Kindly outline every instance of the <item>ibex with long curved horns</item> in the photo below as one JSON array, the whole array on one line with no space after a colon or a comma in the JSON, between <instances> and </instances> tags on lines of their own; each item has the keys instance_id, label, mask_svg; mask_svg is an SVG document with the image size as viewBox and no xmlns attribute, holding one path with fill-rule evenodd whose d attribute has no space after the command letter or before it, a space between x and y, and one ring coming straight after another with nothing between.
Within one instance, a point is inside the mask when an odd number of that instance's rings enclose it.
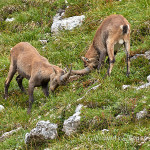
<instances>
[{"instance_id":1,"label":"ibex with long curved horns","mask_svg":"<svg viewBox=\"0 0 150 150\"><path fill-rule=\"evenodd\" d=\"M127 76L129 76L130 70L130 61L129 57L130 51L130 25L128 21L121 15L111 15L104 19L104 20L97 30L92 43L85 55L85 57L82 57L82 59L84 63L85 69L75 71L75 70L71 73L80 75L83 74L88 73L94 68L100 69L102 66L104 62L107 55L108 55L109 64L108 73L106 74L110 75L115 61L115 54L122 44L124 44L126 52L127 66Z\"/></svg>"},{"instance_id":2,"label":"ibex with long curved horns","mask_svg":"<svg viewBox=\"0 0 150 150\"><path fill-rule=\"evenodd\" d=\"M60 85L62 85L69 79L71 72L71 68L68 73L65 73L62 69L57 66L50 64L46 58L41 56L38 52L33 46L26 42L21 42L13 47L11 51L11 61L8 76L5 82L5 93L4 95L6 99L8 96L8 88L11 81L15 73L18 72L19 75L16 78L18 85L23 92L25 92L25 90L22 84L22 82L23 78L27 78L29 81L29 87L28 91L29 97L29 104L28 113L30 113L33 101L34 101L33 92L35 87L43 86L42 87L43 91L46 96L49 96L48 83L50 80L50 90L53 91Z\"/></svg>"}]
</instances>

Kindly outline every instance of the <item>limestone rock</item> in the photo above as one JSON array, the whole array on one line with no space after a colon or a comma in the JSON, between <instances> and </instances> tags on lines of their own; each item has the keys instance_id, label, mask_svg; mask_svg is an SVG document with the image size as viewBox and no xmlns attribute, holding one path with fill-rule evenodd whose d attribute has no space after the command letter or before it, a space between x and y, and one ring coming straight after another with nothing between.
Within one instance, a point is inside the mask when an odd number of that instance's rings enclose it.
<instances>
[{"instance_id":1,"label":"limestone rock","mask_svg":"<svg viewBox=\"0 0 150 150\"><path fill-rule=\"evenodd\" d=\"M63 19L61 19L63 15L63 14L60 15L59 13L55 15L53 19L53 23L51 27L51 32L56 33L58 33L58 31L63 29L67 30L71 30L76 27L79 26L81 26L82 23L85 18L85 16L83 15L79 16L75 16Z\"/></svg>"},{"instance_id":2,"label":"limestone rock","mask_svg":"<svg viewBox=\"0 0 150 150\"><path fill-rule=\"evenodd\" d=\"M57 133L57 124L53 124L48 121L39 121L36 126L37 127L33 129L29 132L31 133L26 133L25 138L25 144L29 144L32 141L36 142L34 143L42 142L46 140L54 139L56 138L58 134Z\"/></svg>"},{"instance_id":3,"label":"limestone rock","mask_svg":"<svg viewBox=\"0 0 150 150\"><path fill-rule=\"evenodd\" d=\"M8 18L4 21L9 22L11 22L15 20L14 18Z\"/></svg>"},{"instance_id":4,"label":"limestone rock","mask_svg":"<svg viewBox=\"0 0 150 150\"><path fill-rule=\"evenodd\" d=\"M140 111L140 112L136 114L136 117L138 120L145 117L147 114L148 113L146 109L144 107L143 111Z\"/></svg>"},{"instance_id":5,"label":"limestone rock","mask_svg":"<svg viewBox=\"0 0 150 150\"><path fill-rule=\"evenodd\" d=\"M0 105L0 112L4 110L4 106Z\"/></svg>"},{"instance_id":6,"label":"limestone rock","mask_svg":"<svg viewBox=\"0 0 150 150\"><path fill-rule=\"evenodd\" d=\"M0 137L0 141L3 141L14 133L15 133L22 129L22 127L18 127L17 129L12 130L8 132L6 132Z\"/></svg>"},{"instance_id":7,"label":"limestone rock","mask_svg":"<svg viewBox=\"0 0 150 150\"><path fill-rule=\"evenodd\" d=\"M150 61L150 50L148 51L147 51L143 54L136 54L132 57L131 58L130 60L132 61L133 60L140 56L143 56Z\"/></svg>"},{"instance_id":8,"label":"limestone rock","mask_svg":"<svg viewBox=\"0 0 150 150\"><path fill-rule=\"evenodd\" d=\"M150 84L150 74L147 78L147 79Z\"/></svg>"},{"instance_id":9,"label":"limestone rock","mask_svg":"<svg viewBox=\"0 0 150 150\"><path fill-rule=\"evenodd\" d=\"M122 119L123 115L118 115L117 114L116 119Z\"/></svg>"},{"instance_id":10,"label":"limestone rock","mask_svg":"<svg viewBox=\"0 0 150 150\"><path fill-rule=\"evenodd\" d=\"M132 86L130 85L123 85L122 88L124 90Z\"/></svg>"},{"instance_id":11,"label":"limestone rock","mask_svg":"<svg viewBox=\"0 0 150 150\"><path fill-rule=\"evenodd\" d=\"M134 87L137 89L135 90L138 90L149 87L150 86L150 82L145 84L144 84L138 87Z\"/></svg>"},{"instance_id":12,"label":"limestone rock","mask_svg":"<svg viewBox=\"0 0 150 150\"><path fill-rule=\"evenodd\" d=\"M75 111L75 115L74 113L73 116L70 117L66 120L64 122L62 131L64 131L66 135L70 136L71 134L77 131L78 125L79 127L81 117L80 116L80 111L83 105L79 104L76 109Z\"/></svg>"}]
</instances>

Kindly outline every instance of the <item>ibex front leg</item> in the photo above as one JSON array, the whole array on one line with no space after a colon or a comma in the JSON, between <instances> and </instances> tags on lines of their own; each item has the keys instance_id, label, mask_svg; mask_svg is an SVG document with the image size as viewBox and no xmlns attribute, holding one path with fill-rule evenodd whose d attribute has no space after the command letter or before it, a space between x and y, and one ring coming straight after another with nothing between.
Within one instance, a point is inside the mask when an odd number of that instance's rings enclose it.
<instances>
[{"instance_id":1,"label":"ibex front leg","mask_svg":"<svg viewBox=\"0 0 150 150\"><path fill-rule=\"evenodd\" d=\"M34 83L31 78L29 81L29 87L28 91L29 97L29 105L27 113L30 114L32 106L32 104L34 101L33 93L34 89L35 85L34 87Z\"/></svg>"},{"instance_id":2,"label":"ibex front leg","mask_svg":"<svg viewBox=\"0 0 150 150\"><path fill-rule=\"evenodd\" d=\"M111 73L112 69L114 65L115 60L114 53L114 43L112 42L113 43L108 43L107 48L108 55L109 59L109 67L107 73L109 76Z\"/></svg>"},{"instance_id":3,"label":"ibex front leg","mask_svg":"<svg viewBox=\"0 0 150 150\"><path fill-rule=\"evenodd\" d=\"M49 96L49 92L48 83L47 83L43 85L42 86L43 92L47 98Z\"/></svg>"}]
</instances>

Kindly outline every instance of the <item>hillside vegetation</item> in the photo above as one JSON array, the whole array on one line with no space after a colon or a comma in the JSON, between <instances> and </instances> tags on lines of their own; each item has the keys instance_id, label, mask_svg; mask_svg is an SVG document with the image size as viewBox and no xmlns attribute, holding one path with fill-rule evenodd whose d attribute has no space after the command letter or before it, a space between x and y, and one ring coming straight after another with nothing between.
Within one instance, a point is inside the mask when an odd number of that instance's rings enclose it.
<instances>
[{"instance_id":1,"label":"hillside vegetation","mask_svg":"<svg viewBox=\"0 0 150 150\"><path fill-rule=\"evenodd\" d=\"M81 27L77 27L71 31L60 31L60 35L52 36L51 29L53 18L59 8L66 8L65 0L6 0L0 0L0 88L0 104L5 107L4 111L0 112L0 136L4 133L15 129L19 126L23 126L21 130L3 141L0 142L0 149L15 149L19 150L30 149L43 149L48 147L51 149L107 149L111 150L120 149L124 150L131 149L143 149L148 150L150 146L150 142L148 141L142 144L139 139L150 136L150 123L149 116L139 120L136 119L136 113L145 109L149 112L150 102L150 87L139 90L134 89L132 87L141 85L147 82L147 76L150 75L150 61L141 56L131 62L131 73L129 77L126 77L126 55L123 47L116 55L116 61L110 77L104 78L108 67L106 63L99 73L95 70L77 80L60 87L56 90L55 95L50 94L47 99L40 88L35 88L34 93L35 100L33 104L31 116L27 114L28 103L25 102L28 100L28 95L22 94L14 77L9 88L9 97L7 101L3 98L4 92L4 83L8 73L10 62L9 57L10 53L10 49L18 43L22 41L31 43L38 50L40 54L48 59L50 63L57 65L63 68L72 64L73 69L83 69L83 63L81 58L85 53L93 39L96 30L106 16L113 14L121 14L131 23L131 56L138 54L142 54L150 49L150 0L127 0L107 2L103 0L68 0L69 9L67 7L64 18L70 17L76 15L85 15L85 19ZM50 120L50 122L58 124L58 139L37 145L33 143L27 147L24 142L25 134L35 127L36 123L40 120ZM62 132L62 125L65 120L74 113L75 109L78 104L82 104L87 107L82 108L81 115L81 122L77 133L69 137ZM84 99L77 101L80 97L84 96L87 90L101 83L100 87L86 95ZM40 41L38 40L45 39L48 41L44 48ZM28 80L24 79L23 84L27 91L28 87ZM123 85L131 85L131 88L125 90L121 89ZM4 21L8 18L14 18L15 21L9 22ZM101 129L107 129L110 131L103 135ZM117 120L116 115L124 115L121 119Z\"/></svg>"}]
</instances>

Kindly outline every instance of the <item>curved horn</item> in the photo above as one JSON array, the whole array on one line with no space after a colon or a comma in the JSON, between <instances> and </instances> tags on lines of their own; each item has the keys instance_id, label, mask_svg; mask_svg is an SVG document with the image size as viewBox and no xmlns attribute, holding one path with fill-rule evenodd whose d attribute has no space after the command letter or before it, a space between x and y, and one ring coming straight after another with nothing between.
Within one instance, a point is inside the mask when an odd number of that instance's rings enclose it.
<instances>
[{"instance_id":1,"label":"curved horn","mask_svg":"<svg viewBox=\"0 0 150 150\"><path fill-rule=\"evenodd\" d=\"M57 74L56 68L55 70L52 66L52 68L55 74Z\"/></svg>"},{"instance_id":2,"label":"curved horn","mask_svg":"<svg viewBox=\"0 0 150 150\"><path fill-rule=\"evenodd\" d=\"M82 75L87 74L92 70L88 67L85 68L81 70L73 70L70 72L74 75Z\"/></svg>"},{"instance_id":3,"label":"curved horn","mask_svg":"<svg viewBox=\"0 0 150 150\"><path fill-rule=\"evenodd\" d=\"M68 72L60 77L60 81L63 82L67 80L70 76L72 71L72 65L70 69L69 71L70 72Z\"/></svg>"}]
</instances>

